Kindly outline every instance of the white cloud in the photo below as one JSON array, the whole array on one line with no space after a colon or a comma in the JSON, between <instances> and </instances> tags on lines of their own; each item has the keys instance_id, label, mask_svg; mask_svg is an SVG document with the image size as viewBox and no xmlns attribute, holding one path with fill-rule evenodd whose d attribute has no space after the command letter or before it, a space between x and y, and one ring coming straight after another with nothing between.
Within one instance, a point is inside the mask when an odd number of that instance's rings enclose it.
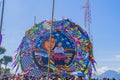
<instances>
[{"instance_id":1,"label":"white cloud","mask_svg":"<svg viewBox=\"0 0 120 80\"><path fill-rule=\"evenodd\" d=\"M5 68L5 67L2 63L1 67Z\"/></svg>"},{"instance_id":2,"label":"white cloud","mask_svg":"<svg viewBox=\"0 0 120 80\"><path fill-rule=\"evenodd\" d=\"M119 73L120 73L120 66L116 71Z\"/></svg>"},{"instance_id":3,"label":"white cloud","mask_svg":"<svg viewBox=\"0 0 120 80\"><path fill-rule=\"evenodd\" d=\"M97 68L97 72L98 74L96 75L99 75L110 69L111 68L109 68L105 66L103 66L105 67Z\"/></svg>"},{"instance_id":4,"label":"white cloud","mask_svg":"<svg viewBox=\"0 0 120 80\"><path fill-rule=\"evenodd\" d=\"M118 55L114 56L118 59L120 59L120 55Z\"/></svg>"},{"instance_id":5,"label":"white cloud","mask_svg":"<svg viewBox=\"0 0 120 80\"><path fill-rule=\"evenodd\" d=\"M113 70L119 73L120 73L120 67L116 68L112 68L105 66L103 67L97 68L97 73L94 72L94 74L99 75L109 70Z\"/></svg>"}]
</instances>

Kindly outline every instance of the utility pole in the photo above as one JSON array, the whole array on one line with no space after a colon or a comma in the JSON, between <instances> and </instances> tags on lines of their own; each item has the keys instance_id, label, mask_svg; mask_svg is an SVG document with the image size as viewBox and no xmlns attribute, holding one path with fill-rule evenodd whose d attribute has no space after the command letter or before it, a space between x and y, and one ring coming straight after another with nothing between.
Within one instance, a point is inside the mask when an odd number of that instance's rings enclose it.
<instances>
[{"instance_id":1,"label":"utility pole","mask_svg":"<svg viewBox=\"0 0 120 80\"><path fill-rule=\"evenodd\" d=\"M85 3L83 7L84 9L84 25L87 30L88 34L91 40L91 13L90 4L90 0L84 0L84 4Z\"/></svg>"},{"instance_id":2,"label":"utility pole","mask_svg":"<svg viewBox=\"0 0 120 80\"><path fill-rule=\"evenodd\" d=\"M3 0L1 4L2 7L1 10L2 8L1 13L0 26L0 44L1 46L2 38L2 32L3 20L4 12L5 0Z\"/></svg>"},{"instance_id":3,"label":"utility pole","mask_svg":"<svg viewBox=\"0 0 120 80\"><path fill-rule=\"evenodd\" d=\"M3 0L2 3L2 7L1 14L0 27L0 35L2 31L3 22L4 12L5 0Z\"/></svg>"}]
</instances>

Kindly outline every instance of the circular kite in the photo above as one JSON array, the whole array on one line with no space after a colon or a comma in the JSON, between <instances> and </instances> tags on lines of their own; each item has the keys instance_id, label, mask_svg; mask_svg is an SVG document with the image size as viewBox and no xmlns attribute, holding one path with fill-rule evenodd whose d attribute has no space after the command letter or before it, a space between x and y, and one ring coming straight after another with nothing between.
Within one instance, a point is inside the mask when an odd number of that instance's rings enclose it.
<instances>
[{"instance_id":1,"label":"circular kite","mask_svg":"<svg viewBox=\"0 0 120 80\"><path fill-rule=\"evenodd\" d=\"M78 25L68 19L62 19L64 20L54 21L53 22L52 31L51 48L52 50L50 56L50 74L60 74L64 76L65 72L66 74L70 74L73 72L82 72L86 75L90 76L92 73L93 68L95 68L94 64L95 62L92 51L92 45L90 41L89 37L86 31L85 31ZM30 75L43 75L47 74L48 70L48 59L50 39L50 34L51 20L45 20L33 26L32 28L25 32L25 35L22 40L17 50L17 54L15 56L15 61L13 67L17 67L16 71L20 68L23 70L21 71Z\"/></svg>"}]
</instances>

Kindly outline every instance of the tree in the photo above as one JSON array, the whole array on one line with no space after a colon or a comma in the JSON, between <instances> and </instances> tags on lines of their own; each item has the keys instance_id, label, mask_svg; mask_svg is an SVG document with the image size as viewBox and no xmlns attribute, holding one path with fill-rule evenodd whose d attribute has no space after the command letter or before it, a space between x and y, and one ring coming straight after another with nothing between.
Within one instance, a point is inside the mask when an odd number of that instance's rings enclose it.
<instances>
[{"instance_id":1,"label":"tree","mask_svg":"<svg viewBox=\"0 0 120 80\"><path fill-rule=\"evenodd\" d=\"M2 64L4 60L2 59L4 58L0 59L0 64Z\"/></svg>"},{"instance_id":2,"label":"tree","mask_svg":"<svg viewBox=\"0 0 120 80\"><path fill-rule=\"evenodd\" d=\"M0 69L1 71L0 72L3 73L4 73L5 70L2 66ZM10 68L7 68L6 71L7 74L10 74ZM1 80L1 79L0 78L0 80Z\"/></svg>"},{"instance_id":3,"label":"tree","mask_svg":"<svg viewBox=\"0 0 120 80\"><path fill-rule=\"evenodd\" d=\"M5 74L6 72L6 71L8 63L12 62L12 60L13 60L11 56L4 56L3 59L4 60L3 63L5 66Z\"/></svg>"},{"instance_id":4,"label":"tree","mask_svg":"<svg viewBox=\"0 0 120 80\"><path fill-rule=\"evenodd\" d=\"M5 53L6 51L6 49L5 48L0 46L0 55ZM1 64L3 64L3 60L4 61L2 57L0 60L0 76L1 74Z\"/></svg>"},{"instance_id":5,"label":"tree","mask_svg":"<svg viewBox=\"0 0 120 80\"><path fill-rule=\"evenodd\" d=\"M1 72L2 70L1 65L3 62L4 60L2 59L4 58L0 59L0 74L1 76Z\"/></svg>"},{"instance_id":6,"label":"tree","mask_svg":"<svg viewBox=\"0 0 120 80\"><path fill-rule=\"evenodd\" d=\"M3 73L4 69L2 66L0 69L0 75Z\"/></svg>"},{"instance_id":7,"label":"tree","mask_svg":"<svg viewBox=\"0 0 120 80\"><path fill-rule=\"evenodd\" d=\"M5 48L0 46L0 55L5 53L6 49Z\"/></svg>"}]
</instances>

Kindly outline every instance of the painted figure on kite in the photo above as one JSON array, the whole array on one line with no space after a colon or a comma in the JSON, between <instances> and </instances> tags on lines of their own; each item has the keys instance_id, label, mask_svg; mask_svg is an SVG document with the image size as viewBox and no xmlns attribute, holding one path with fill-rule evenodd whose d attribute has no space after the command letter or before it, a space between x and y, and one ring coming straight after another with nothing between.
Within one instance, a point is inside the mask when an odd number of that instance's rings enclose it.
<instances>
[{"instance_id":1,"label":"painted figure on kite","mask_svg":"<svg viewBox=\"0 0 120 80\"><path fill-rule=\"evenodd\" d=\"M95 69L94 62L95 64L95 62L92 51L92 44L86 31L85 31L78 25L68 19L62 19L64 20L55 21L53 22L52 31L52 38L51 42L52 42L51 46L50 63L50 74L61 74L61 76L63 72L67 72L65 73L70 74L73 72L82 72L86 75L91 76L93 68ZM48 66L48 57L50 46L50 32L51 20L49 21L45 20L35 25L25 33L25 35L22 40L18 49L17 48L17 53L15 57L14 67L18 68L17 69L16 72L20 66L23 72L27 72L30 75L42 75L47 74Z\"/></svg>"},{"instance_id":2,"label":"painted figure on kite","mask_svg":"<svg viewBox=\"0 0 120 80\"><path fill-rule=\"evenodd\" d=\"M56 54L52 55L52 59L55 63L55 65L60 64L60 65L64 65L65 64L65 60L67 60L67 56L65 55L64 54L64 48L62 47L62 43L60 43L56 46L58 47L55 47L54 52Z\"/></svg>"}]
</instances>

